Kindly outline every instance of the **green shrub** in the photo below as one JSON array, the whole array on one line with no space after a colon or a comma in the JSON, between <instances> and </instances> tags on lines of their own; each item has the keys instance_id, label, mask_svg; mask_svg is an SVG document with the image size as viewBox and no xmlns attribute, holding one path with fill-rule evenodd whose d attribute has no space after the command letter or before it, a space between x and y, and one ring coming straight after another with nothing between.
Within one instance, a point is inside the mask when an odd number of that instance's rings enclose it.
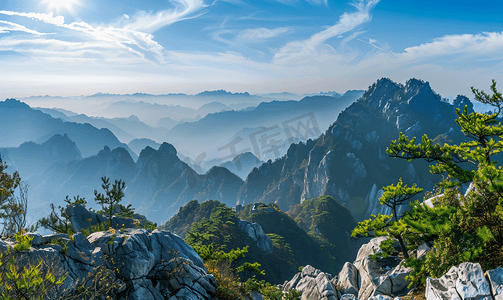
<instances>
[{"instance_id":1,"label":"green shrub","mask_svg":"<svg viewBox=\"0 0 503 300\"><path fill-rule=\"evenodd\" d=\"M14 236L17 242L18 243L14 245L13 249L16 251L18 251L29 250L32 244L32 241L34 237L32 236L25 235L25 232L23 231L16 233Z\"/></svg>"}]
</instances>

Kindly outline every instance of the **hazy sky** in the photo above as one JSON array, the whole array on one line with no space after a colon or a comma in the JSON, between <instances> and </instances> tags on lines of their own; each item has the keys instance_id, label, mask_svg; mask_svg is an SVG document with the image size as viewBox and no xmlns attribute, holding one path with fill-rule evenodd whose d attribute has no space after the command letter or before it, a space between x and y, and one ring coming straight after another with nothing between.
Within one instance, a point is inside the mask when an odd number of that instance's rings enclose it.
<instances>
[{"instance_id":1,"label":"hazy sky","mask_svg":"<svg viewBox=\"0 0 503 300\"><path fill-rule=\"evenodd\" d=\"M374 0L354 1L324 0L165 0L161 1L73 0L8 0L0 2L0 98L36 95L74 95L103 93L129 93L140 92L157 94L182 92L192 94L207 90L224 89L234 92L264 93L289 91L299 94L323 91L345 91L349 89L365 89L379 78L387 77L402 83L412 77L429 81L434 89L444 96L460 94L470 95L470 86L488 90L491 78L498 80L503 91L503 1Z\"/></svg>"}]
</instances>

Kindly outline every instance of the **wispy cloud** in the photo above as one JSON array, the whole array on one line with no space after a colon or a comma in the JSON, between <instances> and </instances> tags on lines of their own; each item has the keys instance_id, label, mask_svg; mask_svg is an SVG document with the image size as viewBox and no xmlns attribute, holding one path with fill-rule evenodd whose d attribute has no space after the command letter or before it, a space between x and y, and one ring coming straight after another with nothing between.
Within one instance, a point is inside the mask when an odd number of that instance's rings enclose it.
<instances>
[{"instance_id":1,"label":"wispy cloud","mask_svg":"<svg viewBox=\"0 0 503 300\"><path fill-rule=\"evenodd\" d=\"M237 35L236 39L250 43L262 42L268 39L274 38L291 31L291 27L280 27L272 29L265 28L261 28L247 29Z\"/></svg>"},{"instance_id":2,"label":"wispy cloud","mask_svg":"<svg viewBox=\"0 0 503 300\"><path fill-rule=\"evenodd\" d=\"M371 20L371 11L380 0L369 0L367 1L362 0L352 5L357 8L357 12L349 13L345 12L336 24L322 31L311 36L309 39L305 40L291 42L286 45L277 52L274 57L274 61L277 63L282 63L293 62L316 54L320 46L326 41L331 38L345 33L355 29Z\"/></svg>"},{"instance_id":3,"label":"wispy cloud","mask_svg":"<svg viewBox=\"0 0 503 300\"><path fill-rule=\"evenodd\" d=\"M6 21L4 21L0 20L0 33L8 33L12 31L17 31L24 32L36 35L47 35L52 33L41 33L35 30L30 29L22 25Z\"/></svg>"},{"instance_id":4,"label":"wispy cloud","mask_svg":"<svg viewBox=\"0 0 503 300\"><path fill-rule=\"evenodd\" d=\"M320 6L325 5L323 6L328 6L328 0L305 0L308 2L312 5L315 6Z\"/></svg>"},{"instance_id":5,"label":"wispy cloud","mask_svg":"<svg viewBox=\"0 0 503 300\"><path fill-rule=\"evenodd\" d=\"M152 33L161 28L182 20L193 17L195 12L205 7L204 0L171 0L175 8L152 13L140 12L133 17L125 18L126 24L121 26L115 24L94 26L85 22L78 22L66 23L63 16L56 16L52 13L30 13L1 10L0 14L11 16L25 17L68 30L83 34L72 38L78 37L82 40L78 43L65 43L64 36L58 35L45 43L40 40L20 40L17 45L15 40L7 43L2 42L2 48L16 44L17 50L26 54L32 53L46 53L42 47L50 47L57 44L59 51L49 55L42 55L39 59L55 58L59 54L64 59L73 55L69 52L76 50L72 49L77 45L87 53L93 53L92 57L99 56L104 58L111 57L110 53L98 53L112 49L116 51L122 51L121 55L114 54L115 57L123 57L125 62L130 61L126 54L128 53L143 59L156 60L163 63L163 47L155 41ZM4 25L0 24L0 32L11 31L22 31L38 35L43 34L18 24L2 21ZM62 43L57 43L59 38ZM67 47L66 51L61 47Z\"/></svg>"},{"instance_id":6,"label":"wispy cloud","mask_svg":"<svg viewBox=\"0 0 503 300\"><path fill-rule=\"evenodd\" d=\"M134 22L126 25L125 28L131 30L152 33L163 27L185 19L197 17L197 16L192 15L205 7L204 0L172 0L170 1L175 4L175 9L164 10L160 11L155 14L143 12L138 13L134 18Z\"/></svg>"},{"instance_id":7,"label":"wispy cloud","mask_svg":"<svg viewBox=\"0 0 503 300\"><path fill-rule=\"evenodd\" d=\"M283 4L290 5L292 6L297 4L300 1L296 0L274 0Z\"/></svg>"},{"instance_id":8,"label":"wispy cloud","mask_svg":"<svg viewBox=\"0 0 503 300\"><path fill-rule=\"evenodd\" d=\"M423 58L457 54L481 56L480 55L500 53L499 58L503 56L501 49L503 49L503 32L483 32L485 33L475 34L449 35L437 38L433 42L422 44L418 46L410 47L406 48L403 55L412 58Z\"/></svg>"},{"instance_id":9,"label":"wispy cloud","mask_svg":"<svg viewBox=\"0 0 503 300\"><path fill-rule=\"evenodd\" d=\"M64 25L65 21L63 16L58 16L54 17L53 13L29 13L19 12L0 10L0 14L2 14L12 16L18 16L25 17L45 22L46 23L55 25L60 26Z\"/></svg>"}]
</instances>

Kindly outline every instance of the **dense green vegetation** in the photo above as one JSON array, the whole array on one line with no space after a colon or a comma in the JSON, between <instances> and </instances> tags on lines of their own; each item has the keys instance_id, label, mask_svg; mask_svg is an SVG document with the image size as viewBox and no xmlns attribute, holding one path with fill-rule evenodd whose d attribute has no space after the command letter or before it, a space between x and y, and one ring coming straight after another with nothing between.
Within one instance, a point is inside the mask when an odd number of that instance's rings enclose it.
<instances>
[{"instance_id":1,"label":"dense green vegetation","mask_svg":"<svg viewBox=\"0 0 503 300\"><path fill-rule=\"evenodd\" d=\"M388 223L392 215L361 222L353 233L354 236L361 235L365 230L372 231L374 235L402 236L407 243L408 250L415 250L425 242L433 245L433 250L419 258L412 256L406 259L406 265L414 269L408 279L412 283L424 284L427 277L440 277L453 266L465 262L473 262L480 263L484 271L503 264L503 256L501 251L503 244L503 169L493 158L503 149L503 126L496 120L503 108L502 94L497 91L494 80L491 88L493 95L489 95L472 87L476 100L495 107L495 112L482 114L475 112L468 113L466 106L463 112L457 109L458 118L456 122L464 133L470 140L457 145L441 144L435 143L425 135L420 144L416 144L415 138L410 139L401 133L397 141L392 141L386 152L392 156L409 160L421 159L436 163L429 168L432 173L446 175L444 180L438 184L438 196L433 200L433 208L417 201L410 204L411 208L398 221L396 215L393 224ZM458 191L458 187L465 182L473 182L474 188L465 195ZM390 193L389 197L397 197L401 194L411 195L417 192L410 190L405 192L395 189L387 189ZM376 229L390 227L389 231ZM390 243L384 243L383 248L389 247Z\"/></svg>"},{"instance_id":2,"label":"dense green vegetation","mask_svg":"<svg viewBox=\"0 0 503 300\"><path fill-rule=\"evenodd\" d=\"M194 200L181 207L178 213L169 220L163 227L185 238L186 242L195 248L212 245L215 249L227 251L248 247L248 252L241 262L250 263L259 262L266 275L257 277L272 283L281 283L292 278L297 271L299 266L310 265L333 274L338 273L346 261L353 260L358 244L350 240L349 233L356 224L348 210L339 204L331 196L323 196L316 199L309 200L300 205L295 206L289 214L282 212L276 204L261 204L255 205L256 210L252 211L252 204L247 205L237 213L218 201L207 201L200 203ZM268 254L261 250L256 244L245 232L238 228L239 218L254 223L258 223L273 242L273 254ZM253 274L243 275L245 280Z\"/></svg>"},{"instance_id":3,"label":"dense green vegetation","mask_svg":"<svg viewBox=\"0 0 503 300\"><path fill-rule=\"evenodd\" d=\"M161 228L177 234L183 238L185 238L186 234L190 229L194 223L199 222L204 218L209 219L212 213L216 211L216 210L225 206L224 204L218 201L214 200L210 200L200 203L196 200L192 200L180 208L178 213L173 216L165 225L161 226Z\"/></svg>"}]
</instances>

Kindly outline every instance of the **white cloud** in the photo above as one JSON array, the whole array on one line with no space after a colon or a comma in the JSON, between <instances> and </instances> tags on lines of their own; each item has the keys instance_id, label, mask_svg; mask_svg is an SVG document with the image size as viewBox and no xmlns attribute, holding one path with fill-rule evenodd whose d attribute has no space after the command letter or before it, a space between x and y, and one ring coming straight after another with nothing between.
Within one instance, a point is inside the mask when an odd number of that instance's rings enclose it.
<instances>
[{"instance_id":1,"label":"white cloud","mask_svg":"<svg viewBox=\"0 0 503 300\"><path fill-rule=\"evenodd\" d=\"M81 39L81 43L87 46L88 49L95 48L94 52L108 51L108 48L113 48L117 51L123 51L121 53L125 63L132 59L126 56L127 52L143 59L156 60L163 63L163 47L154 40L154 36L151 33L163 27L179 21L193 17L193 13L205 7L204 0L171 0L175 5L175 9L163 10L154 14L150 13L141 12L132 18L127 15L124 15L125 20L130 22L123 26L111 25L94 26L84 22L74 22L67 25L63 16L56 16L52 13L29 13L8 11L2 10L0 14L30 18L36 20L68 30L84 34L79 36L73 36ZM20 25L16 27L12 24L8 28L0 27L0 32L11 30L22 31L40 35L38 32ZM32 53L43 53L43 49L29 49L30 40L23 40L20 42L25 46L23 50L25 54ZM33 47L47 47L55 44L55 39L46 44L35 40L31 43ZM103 43L95 43L99 41L109 43L108 47L103 48ZM102 53L101 57L109 57L109 53ZM40 59L47 58L47 56L39 57ZM3 48L10 43L6 43ZM97 44L101 46L96 48Z\"/></svg>"},{"instance_id":2,"label":"white cloud","mask_svg":"<svg viewBox=\"0 0 503 300\"><path fill-rule=\"evenodd\" d=\"M352 13L345 12L340 18L337 24L332 26L327 29L312 35L309 39L291 42L287 44L276 53L273 60L277 63L283 63L301 61L307 57L311 57L317 54L323 43L329 39L340 35L355 29L371 20L371 11L380 0L369 0L367 1L361 0L353 5L357 8L357 11Z\"/></svg>"},{"instance_id":3,"label":"white cloud","mask_svg":"<svg viewBox=\"0 0 503 300\"><path fill-rule=\"evenodd\" d=\"M1 14L13 16L18 16L27 17L33 19L39 20L49 24L51 24L59 26L63 25L65 23L64 18L65 17L61 16L53 17L53 13L24 13L9 11L1 10L0 13Z\"/></svg>"},{"instance_id":4,"label":"white cloud","mask_svg":"<svg viewBox=\"0 0 503 300\"><path fill-rule=\"evenodd\" d=\"M308 2L312 5L315 6L319 6L323 5L328 6L328 0L305 0Z\"/></svg>"},{"instance_id":5,"label":"white cloud","mask_svg":"<svg viewBox=\"0 0 503 300\"><path fill-rule=\"evenodd\" d=\"M34 19L65 29L86 34L80 37L83 44L87 44L89 48L95 47L95 41L100 41L106 42L116 46L116 50L122 50L133 54L142 58L152 57L162 62L162 53L163 47L154 41L152 34L142 32L124 28L118 28L111 26L106 27L102 26L95 27L85 22L74 22L66 25L63 17L54 17L52 12L48 14L34 13L23 13L7 11L0 11L0 14L25 17ZM34 40L32 43L33 46L41 47L47 45ZM23 40L23 45L27 45L31 42L28 40ZM109 54L103 53L102 57L107 57ZM54 44L55 40L51 40L50 43ZM24 49L26 54L29 49Z\"/></svg>"},{"instance_id":6,"label":"white cloud","mask_svg":"<svg viewBox=\"0 0 503 300\"><path fill-rule=\"evenodd\" d=\"M205 7L204 0L170 0L177 6L173 9L158 11L156 14L141 12L133 18L136 20L132 23L126 25L125 28L131 30L152 33L163 27L182 20L195 17L190 15Z\"/></svg>"},{"instance_id":7,"label":"white cloud","mask_svg":"<svg viewBox=\"0 0 503 300\"><path fill-rule=\"evenodd\" d=\"M292 6L298 3L298 0L274 0L283 4L290 5Z\"/></svg>"},{"instance_id":8,"label":"white cloud","mask_svg":"<svg viewBox=\"0 0 503 300\"><path fill-rule=\"evenodd\" d=\"M6 21L4 21L0 20L0 33L8 33L12 31L17 31L24 32L36 35L47 35L51 33L41 33L35 30L32 30L22 25Z\"/></svg>"},{"instance_id":9,"label":"white cloud","mask_svg":"<svg viewBox=\"0 0 503 300\"><path fill-rule=\"evenodd\" d=\"M501 57L501 49L503 49L503 32L483 32L485 33L477 34L448 35L435 39L432 43L427 43L412 47L406 48L404 56L415 59L420 58L457 54L472 55L480 56L480 55L500 53L499 57Z\"/></svg>"},{"instance_id":10,"label":"white cloud","mask_svg":"<svg viewBox=\"0 0 503 300\"><path fill-rule=\"evenodd\" d=\"M259 42L263 41L267 39L273 38L285 33L289 32L291 29L288 27L280 27L272 29L263 28L247 29L238 34L237 39L253 43L254 42Z\"/></svg>"}]
</instances>

